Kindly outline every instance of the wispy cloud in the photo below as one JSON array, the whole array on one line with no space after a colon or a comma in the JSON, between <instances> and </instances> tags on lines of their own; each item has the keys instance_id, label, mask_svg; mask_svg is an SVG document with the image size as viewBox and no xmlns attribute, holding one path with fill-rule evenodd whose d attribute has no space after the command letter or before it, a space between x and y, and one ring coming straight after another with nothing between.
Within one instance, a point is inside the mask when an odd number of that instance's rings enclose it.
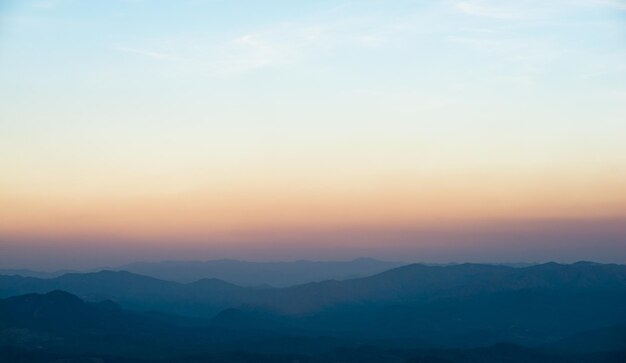
<instances>
[{"instance_id":1,"label":"wispy cloud","mask_svg":"<svg viewBox=\"0 0 626 363\"><path fill-rule=\"evenodd\" d=\"M553 18L567 10L595 8L604 7L622 11L626 10L626 0L553 0L549 1L533 0L500 1L488 0L463 0L454 2L454 9L459 12L467 15L504 20L527 20L533 18Z\"/></svg>"},{"instance_id":2,"label":"wispy cloud","mask_svg":"<svg viewBox=\"0 0 626 363\"><path fill-rule=\"evenodd\" d=\"M37 9L51 9L55 8L61 4L61 1L55 0L40 0L42 1L38 1L31 3L30 7Z\"/></svg>"},{"instance_id":3,"label":"wispy cloud","mask_svg":"<svg viewBox=\"0 0 626 363\"><path fill-rule=\"evenodd\" d=\"M353 47L373 48L383 46L392 33L401 31L394 26L387 25L374 27L364 32L360 29L364 24L352 19L344 19L335 21L279 23L233 36L211 37L197 34L177 37L176 39L154 39L126 46L111 47L116 51L134 54L161 61L183 61L186 67L195 66L200 67L206 72L216 75L235 75L261 69L282 66L306 59L312 55L330 52L343 47Z\"/></svg>"},{"instance_id":4,"label":"wispy cloud","mask_svg":"<svg viewBox=\"0 0 626 363\"><path fill-rule=\"evenodd\" d=\"M486 17L498 19L512 19L519 18L520 14L508 9L503 8L501 4L498 6L492 4L488 4L482 1L462 1L455 4L455 8L459 11L466 14L470 15Z\"/></svg>"},{"instance_id":5,"label":"wispy cloud","mask_svg":"<svg viewBox=\"0 0 626 363\"><path fill-rule=\"evenodd\" d=\"M436 3L401 13L373 13L369 8L365 11L341 10L252 27L231 30L220 34L210 33L179 34L172 38L138 39L114 48L118 52L131 53L155 60L171 62L183 72L214 76L236 76L268 69L308 64L327 60L344 52L358 52L359 48L385 51L417 46L421 42L430 47L434 38L440 40L441 47L432 48L436 51L445 51L445 47L471 47L498 61L514 62L518 70L520 66L535 70L561 56L562 48L567 46L557 40L557 36L532 27L557 24L566 0L545 3L538 0L521 0L517 2L505 2L486 0L453 0L449 2ZM567 9L576 9L603 4L618 7L626 4L626 0L574 0L572 5L567 5Z\"/></svg>"},{"instance_id":6,"label":"wispy cloud","mask_svg":"<svg viewBox=\"0 0 626 363\"><path fill-rule=\"evenodd\" d=\"M176 55L166 53L157 51L128 47L115 47L114 49L117 51L135 54L154 59L158 60L173 61L177 60L181 60L182 58Z\"/></svg>"},{"instance_id":7,"label":"wispy cloud","mask_svg":"<svg viewBox=\"0 0 626 363\"><path fill-rule=\"evenodd\" d=\"M288 49L285 49L284 45L278 44L258 33L250 33L236 37L225 44L224 54L219 61L215 63L217 72L223 75L232 74L238 74L257 69L282 65L289 63L289 58Z\"/></svg>"},{"instance_id":8,"label":"wispy cloud","mask_svg":"<svg viewBox=\"0 0 626 363\"><path fill-rule=\"evenodd\" d=\"M626 0L590 0L590 3L594 5L606 6L614 8L620 10L626 10Z\"/></svg>"}]
</instances>

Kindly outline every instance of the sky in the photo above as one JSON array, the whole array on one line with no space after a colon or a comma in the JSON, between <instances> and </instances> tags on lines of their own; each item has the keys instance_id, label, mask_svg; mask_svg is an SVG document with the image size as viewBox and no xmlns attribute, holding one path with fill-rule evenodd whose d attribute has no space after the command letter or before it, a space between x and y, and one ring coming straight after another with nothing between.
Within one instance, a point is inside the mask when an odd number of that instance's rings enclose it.
<instances>
[{"instance_id":1,"label":"sky","mask_svg":"<svg viewBox=\"0 0 626 363\"><path fill-rule=\"evenodd\" d=\"M237 258L253 260L344 259L368 256L394 260L440 262L457 261L493 262L590 260L626 263L626 0L415 1L405 0L267 1L218 0L144 1L10 0L0 2L0 266L48 269L116 264L136 260Z\"/></svg>"}]
</instances>

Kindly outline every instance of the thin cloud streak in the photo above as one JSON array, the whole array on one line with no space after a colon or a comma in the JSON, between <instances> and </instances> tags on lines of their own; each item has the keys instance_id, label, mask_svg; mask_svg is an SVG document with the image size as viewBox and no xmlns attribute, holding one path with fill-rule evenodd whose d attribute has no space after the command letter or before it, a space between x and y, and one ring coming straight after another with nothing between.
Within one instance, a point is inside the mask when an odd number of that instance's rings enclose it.
<instances>
[{"instance_id":1,"label":"thin cloud streak","mask_svg":"<svg viewBox=\"0 0 626 363\"><path fill-rule=\"evenodd\" d=\"M505 20L512 19L516 19L520 17L520 15L512 11L492 6L488 6L483 2L477 2L463 1L455 4L455 8L461 12L470 15L479 16L498 19Z\"/></svg>"},{"instance_id":2,"label":"thin cloud streak","mask_svg":"<svg viewBox=\"0 0 626 363\"><path fill-rule=\"evenodd\" d=\"M116 47L115 50L121 52L136 54L147 57L152 59L161 60L171 61L182 60L182 58L178 56L166 53L150 50L134 48L124 47Z\"/></svg>"}]
</instances>

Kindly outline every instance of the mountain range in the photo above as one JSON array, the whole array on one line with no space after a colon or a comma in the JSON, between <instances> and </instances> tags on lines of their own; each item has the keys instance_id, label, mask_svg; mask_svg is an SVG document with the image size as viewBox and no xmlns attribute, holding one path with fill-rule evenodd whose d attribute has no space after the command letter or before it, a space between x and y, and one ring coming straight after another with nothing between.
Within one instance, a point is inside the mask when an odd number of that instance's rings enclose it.
<instances>
[{"instance_id":1,"label":"mountain range","mask_svg":"<svg viewBox=\"0 0 626 363\"><path fill-rule=\"evenodd\" d=\"M411 341L337 337L290 331L246 330L224 328L212 321L190 324L183 320L127 310L112 301L86 302L67 292L57 290L44 294L26 294L0 300L0 361L5 362L180 362L239 362L301 362L320 363L324 362L429 363L505 362L510 363L534 362L539 363L614 363L623 362L626 357L625 325L585 332L541 346L525 346L509 343L500 343L479 347L418 347Z\"/></svg>"},{"instance_id":2,"label":"mountain range","mask_svg":"<svg viewBox=\"0 0 626 363\"><path fill-rule=\"evenodd\" d=\"M406 264L402 262L383 261L370 258L360 258L349 261L317 261L301 260L289 262L257 262L233 260L185 261L137 262L116 268L115 270L121 270L172 281L187 283L196 281L205 278L214 278L230 282L241 286L258 287L270 286L275 287L284 287L332 279L343 280L373 275Z\"/></svg>"},{"instance_id":3,"label":"mountain range","mask_svg":"<svg viewBox=\"0 0 626 363\"><path fill-rule=\"evenodd\" d=\"M258 329L279 332L304 331L343 337L364 337L374 339L411 339L426 347L441 344L458 347L469 347L496 343L500 341L534 345L543 344L581 332L626 323L626 266L581 262L573 264L550 263L520 268L493 265L465 264L444 266L406 265L372 276L341 281L331 280L281 288L258 288L242 287L216 279L203 279L190 283L173 282L123 271L103 271L92 273L72 273L49 279L15 276L0 276L0 297L64 290L88 301L111 300L130 310L156 312L214 321L220 327L243 330Z\"/></svg>"},{"instance_id":4,"label":"mountain range","mask_svg":"<svg viewBox=\"0 0 626 363\"><path fill-rule=\"evenodd\" d=\"M185 283L193 282L201 279L212 278L218 279L242 286L253 287L284 287L311 282L323 281L331 279L340 280L369 276L406 264L402 262L385 261L369 258L360 258L350 261L318 261L302 260L286 262L256 262L225 259L202 261L178 261L136 262L106 269L116 271L126 271L170 281ZM26 277L53 278L69 273L97 272L104 269L96 269L83 271L71 270L61 270L48 272L25 269L0 269L0 275L17 275Z\"/></svg>"}]
</instances>

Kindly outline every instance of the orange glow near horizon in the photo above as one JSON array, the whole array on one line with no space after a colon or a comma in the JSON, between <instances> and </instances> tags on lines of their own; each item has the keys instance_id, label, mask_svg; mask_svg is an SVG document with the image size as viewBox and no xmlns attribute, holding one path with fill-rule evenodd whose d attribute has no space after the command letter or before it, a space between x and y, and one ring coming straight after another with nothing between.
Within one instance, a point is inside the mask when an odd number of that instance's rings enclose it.
<instances>
[{"instance_id":1,"label":"orange glow near horizon","mask_svg":"<svg viewBox=\"0 0 626 363\"><path fill-rule=\"evenodd\" d=\"M337 229L452 228L456 225L510 220L575 218L584 219L626 217L626 182L614 179L603 180L547 174L533 175L514 174L507 178L488 174L458 175L451 174L426 177L388 175L384 178L336 181L322 178L303 180L250 180L249 184L234 184L159 193L159 181L140 190L117 192L84 193L54 190L40 190L21 193L1 193L0 197L3 207L0 213L0 234L50 237L117 236L121 238L188 238L204 236L244 235L253 231L268 233Z\"/></svg>"}]
</instances>

